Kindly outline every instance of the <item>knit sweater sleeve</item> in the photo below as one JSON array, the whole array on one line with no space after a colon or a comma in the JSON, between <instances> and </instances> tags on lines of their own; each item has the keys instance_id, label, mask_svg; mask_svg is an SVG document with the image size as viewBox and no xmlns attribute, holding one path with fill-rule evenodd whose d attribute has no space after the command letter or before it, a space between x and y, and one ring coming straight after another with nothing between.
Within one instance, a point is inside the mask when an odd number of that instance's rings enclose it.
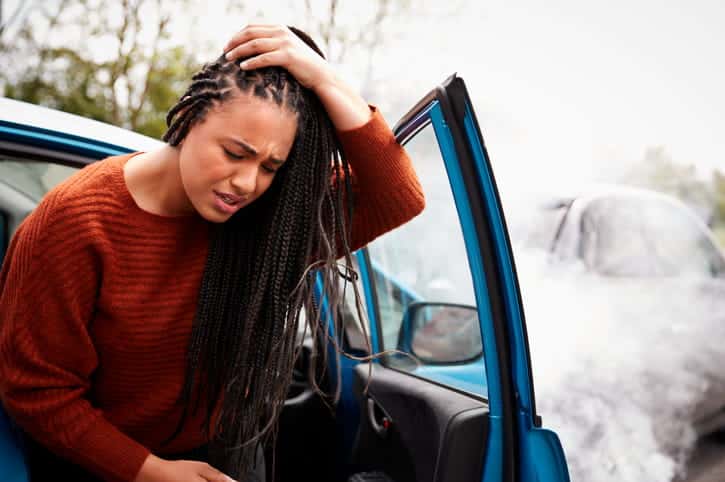
<instances>
[{"instance_id":1,"label":"knit sweater sleeve","mask_svg":"<svg viewBox=\"0 0 725 482\"><path fill-rule=\"evenodd\" d=\"M358 128L337 133L345 155L350 164L354 206L351 230L351 251L361 248L377 237L403 224L422 212L425 206L424 193L410 159L404 149L396 140L390 128L377 108L371 105L371 117L366 124Z\"/></svg>"},{"instance_id":2,"label":"knit sweater sleeve","mask_svg":"<svg viewBox=\"0 0 725 482\"><path fill-rule=\"evenodd\" d=\"M5 409L24 431L59 455L108 480L133 480L149 452L146 448L128 437L106 419L102 411L92 405L87 397L91 378L99 362L89 330L101 279L101 263L91 238L93 230L86 221L90 216L81 201L63 200L57 191L52 191L23 222L12 239L0 276L0 394Z\"/></svg>"}]
</instances>

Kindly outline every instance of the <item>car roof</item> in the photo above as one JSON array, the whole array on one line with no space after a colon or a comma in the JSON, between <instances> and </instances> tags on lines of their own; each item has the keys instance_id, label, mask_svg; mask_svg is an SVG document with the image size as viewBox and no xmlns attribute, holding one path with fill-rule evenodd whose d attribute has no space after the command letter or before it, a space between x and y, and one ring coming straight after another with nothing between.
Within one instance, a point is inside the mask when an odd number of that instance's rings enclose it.
<instances>
[{"instance_id":1,"label":"car roof","mask_svg":"<svg viewBox=\"0 0 725 482\"><path fill-rule=\"evenodd\" d=\"M554 192L540 193L539 199L542 206L546 207L569 204L575 200L587 203L600 198L623 197L631 198L654 199L670 202L680 205L685 206L680 200L671 195L646 188L637 186L621 184L605 183L584 183L586 184L574 185L561 188Z\"/></svg>"},{"instance_id":2,"label":"car roof","mask_svg":"<svg viewBox=\"0 0 725 482\"><path fill-rule=\"evenodd\" d=\"M118 147L127 151L146 151L158 147L162 141L122 128L76 115L29 103L6 98L0 97L0 124L14 124L18 126L42 130L85 139L97 143L103 143Z\"/></svg>"}]
</instances>

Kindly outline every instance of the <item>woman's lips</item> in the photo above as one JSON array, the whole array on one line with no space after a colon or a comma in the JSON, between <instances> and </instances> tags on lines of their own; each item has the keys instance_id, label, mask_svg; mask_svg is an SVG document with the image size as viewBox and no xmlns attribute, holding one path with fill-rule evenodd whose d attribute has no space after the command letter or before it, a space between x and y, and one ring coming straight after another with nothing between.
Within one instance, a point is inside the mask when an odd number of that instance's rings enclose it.
<instances>
[{"instance_id":1,"label":"woman's lips","mask_svg":"<svg viewBox=\"0 0 725 482\"><path fill-rule=\"evenodd\" d=\"M232 214L238 210L242 203L248 197L243 197L237 196L227 193L222 193L214 190L215 198L215 206L221 211L227 214Z\"/></svg>"}]
</instances>

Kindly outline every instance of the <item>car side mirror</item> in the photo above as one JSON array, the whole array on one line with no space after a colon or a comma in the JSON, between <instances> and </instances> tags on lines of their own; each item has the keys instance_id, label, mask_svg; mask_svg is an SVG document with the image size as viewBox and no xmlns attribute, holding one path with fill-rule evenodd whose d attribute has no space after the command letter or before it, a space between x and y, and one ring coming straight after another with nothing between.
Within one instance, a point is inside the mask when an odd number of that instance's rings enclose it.
<instances>
[{"instance_id":1,"label":"car side mirror","mask_svg":"<svg viewBox=\"0 0 725 482\"><path fill-rule=\"evenodd\" d=\"M398 348L413 355L423 363L433 365L456 364L473 361L483 356L483 348L478 313L476 307L468 305L446 303L424 302L413 302L408 305L404 314L398 341Z\"/></svg>"}]
</instances>

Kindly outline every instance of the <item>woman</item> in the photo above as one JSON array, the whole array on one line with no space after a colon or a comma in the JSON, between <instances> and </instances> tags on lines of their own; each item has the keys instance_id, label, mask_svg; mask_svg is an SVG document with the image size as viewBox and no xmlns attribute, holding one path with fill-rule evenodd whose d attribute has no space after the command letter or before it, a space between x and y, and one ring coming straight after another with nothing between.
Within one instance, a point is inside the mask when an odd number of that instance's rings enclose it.
<instances>
[{"instance_id":1,"label":"woman","mask_svg":"<svg viewBox=\"0 0 725 482\"><path fill-rule=\"evenodd\" d=\"M422 191L409 160L378 112L337 78L312 41L299 30L279 26L249 25L233 37L218 60L205 66L167 117L166 145L153 151L109 158L87 167L51 191L15 233L0 278L0 392L5 409L29 437L32 477L104 479L142 482L217 481L243 478L254 465L255 445L272 434L287 392L297 348L295 340L302 308L312 331L324 330L312 300L315 273L321 273L333 308L339 303L337 260L413 217L424 208Z\"/></svg>"}]
</instances>

